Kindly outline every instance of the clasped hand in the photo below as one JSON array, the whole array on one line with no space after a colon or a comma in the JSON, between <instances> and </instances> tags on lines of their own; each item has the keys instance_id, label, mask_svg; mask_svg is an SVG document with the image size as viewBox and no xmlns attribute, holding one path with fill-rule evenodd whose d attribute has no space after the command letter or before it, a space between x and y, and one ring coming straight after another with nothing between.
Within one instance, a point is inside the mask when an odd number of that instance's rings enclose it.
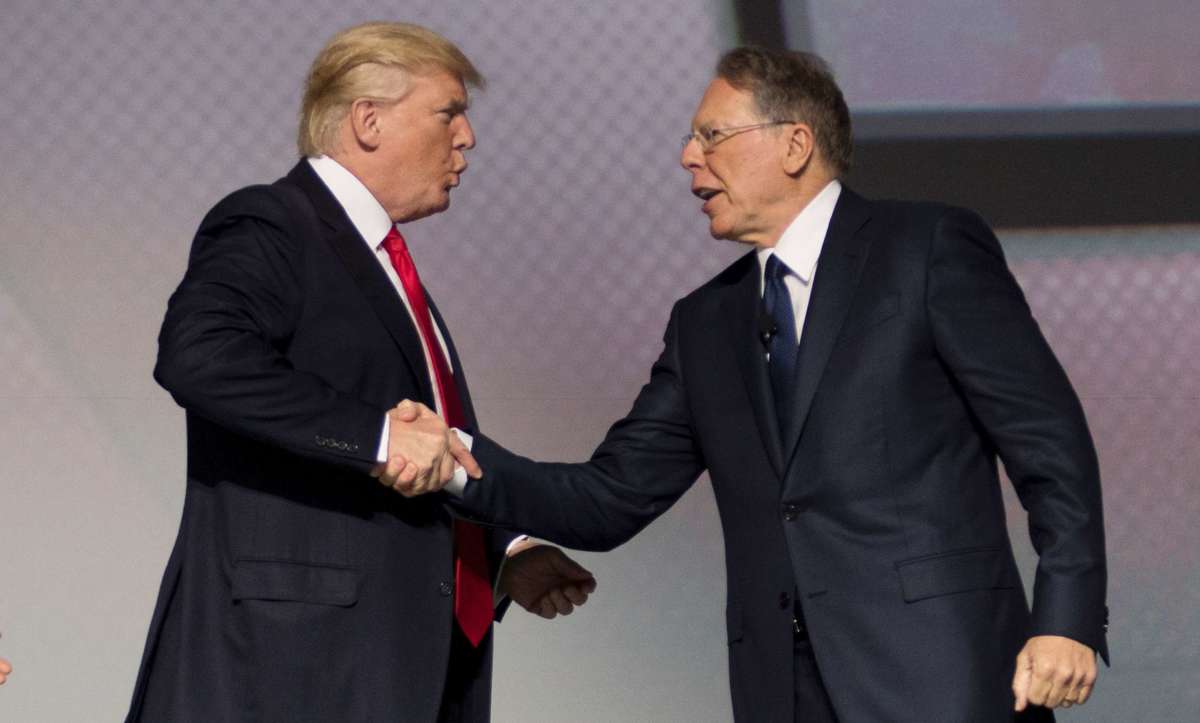
<instances>
[{"instance_id":1,"label":"clasped hand","mask_svg":"<svg viewBox=\"0 0 1200 723\"><path fill-rule=\"evenodd\" d=\"M1097 667L1094 651L1088 646L1063 636L1044 635L1031 637L1018 655L1013 684L1016 711L1023 711L1029 703L1049 708L1062 707L1066 708L1085 703L1090 696L1097 677Z\"/></svg>"},{"instance_id":2,"label":"clasped hand","mask_svg":"<svg viewBox=\"0 0 1200 723\"><path fill-rule=\"evenodd\" d=\"M590 594L596 590L596 580L592 574L556 547L542 544L527 538L513 543L507 553L507 560L503 566L498 584L498 589L527 611L550 620L559 615L568 615L577 607L586 603Z\"/></svg>"},{"instance_id":3,"label":"clasped hand","mask_svg":"<svg viewBox=\"0 0 1200 723\"><path fill-rule=\"evenodd\" d=\"M407 498L440 490L453 478L456 464L462 466L472 478L479 478L482 474L478 464L454 431L434 412L421 403L405 400L388 412L388 427L387 462L376 465L371 474L384 485L390 487Z\"/></svg>"}]
</instances>

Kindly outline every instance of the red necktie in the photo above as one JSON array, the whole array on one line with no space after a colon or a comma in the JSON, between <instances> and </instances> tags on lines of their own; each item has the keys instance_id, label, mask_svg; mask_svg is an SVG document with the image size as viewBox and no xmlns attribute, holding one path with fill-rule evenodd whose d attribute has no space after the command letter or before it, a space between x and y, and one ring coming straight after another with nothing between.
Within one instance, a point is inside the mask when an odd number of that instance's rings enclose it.
<instances>
[{"instance_id":1,"label":"red necktie","mask_svg":"<svg viewBox=\"0 0 1200 723\"><path fill-rule=\"evenodd\" d=\"M492 595L482 529L476 525L456 519L454 525L455 589L454 613L459 625L470 642L476 647L487 632L493 617ZM393 225L383 243L408 299L420 333L431 359L435 375L436 391L446 423L451 427L462 428L465 424L463 409L454 378L434 331L425 295L416 269L403 238Z\"/></svg>"}]
</instances>

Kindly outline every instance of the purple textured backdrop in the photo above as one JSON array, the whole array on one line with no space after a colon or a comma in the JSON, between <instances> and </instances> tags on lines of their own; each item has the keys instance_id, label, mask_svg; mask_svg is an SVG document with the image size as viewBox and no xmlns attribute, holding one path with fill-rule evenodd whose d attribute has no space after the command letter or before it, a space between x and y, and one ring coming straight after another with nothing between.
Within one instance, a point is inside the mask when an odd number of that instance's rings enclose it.
<instances>
[{"instance_id":1,"label":"purple textured backdrop","mask_svg":"<svg viewBox=\"0 0 1200 723\"><path fill-rule=\"evenodd\" d=\"M459 2L267 2L6 0L0 37L3 101L0 105L0 405L0 650L18 669L0 694L0 721L114 720L127 702L158 582L178 522L184 482L182 414L150 378L157 329L169 293L181 275L191 234L204 211L233 187L272 180L293 164L295 118L302 75L320 45L339 27L385 15L427 24L457 41L491 79L471 112L480 141L449 213L418 223L408 234L418 263L454 331L485 427L521 451L545 458L582 459L648 376L671 302L724 266L740 249L711 240L677 161L678 143L720 50L732 44L727 3L712 0ZM1007 232L1001 235L1037 315L1080 392L1101 450L1112 569L1113 670L1106 671L1085 716L1092 720L1183 720L1200 707L1200 649L1197 472L1200 227ZM548 624L517 612L501 626L495 694L497 720L722 721L730 717L725 677L724 574L719 527L708 486L702 482L658 522L614 554L581 557L601 578L597 597L575 616ZM1009 521L1021 546L1025 523L1014 500ZM946 48L948 57L972 57L966 46Z\"/></svg>"}]
</instances>

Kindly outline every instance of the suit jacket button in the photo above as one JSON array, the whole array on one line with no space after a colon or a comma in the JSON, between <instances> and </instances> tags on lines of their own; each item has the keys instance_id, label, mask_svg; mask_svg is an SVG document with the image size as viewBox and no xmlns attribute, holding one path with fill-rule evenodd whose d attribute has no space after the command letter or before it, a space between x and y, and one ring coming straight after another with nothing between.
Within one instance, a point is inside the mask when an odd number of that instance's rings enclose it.
<instances>
[{"instance_id":1,"label":"suit jacket button","mask_svg":"<svg viewBox=\"0 0 1200 723\"><path fill-rule=\"evenodd\" d=\"M446 581L440 582L438 587L440 595L444 597L449 597L453 592L453 583Z\"/></svg>"}]
</instances>

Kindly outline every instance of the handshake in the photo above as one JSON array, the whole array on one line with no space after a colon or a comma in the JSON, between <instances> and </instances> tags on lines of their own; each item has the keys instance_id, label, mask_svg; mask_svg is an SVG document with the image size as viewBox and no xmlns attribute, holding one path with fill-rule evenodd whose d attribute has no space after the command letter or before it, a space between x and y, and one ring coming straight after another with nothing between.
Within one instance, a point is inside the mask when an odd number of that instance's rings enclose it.
<instances>
[{"instance_id":1,"label":"handshake","mask_svg":"<svg viewBox=\"0 0 1200 723\"><path fill-rule=\"evenodd\" d=\"M387 412L387 459L374 467L370 475L407 498L438 491L453 479L456 466L461 466L472 479L482 477L482 470L460 438L435 412L419 402L405 400Z\"/></svg>"}]
</instances>

